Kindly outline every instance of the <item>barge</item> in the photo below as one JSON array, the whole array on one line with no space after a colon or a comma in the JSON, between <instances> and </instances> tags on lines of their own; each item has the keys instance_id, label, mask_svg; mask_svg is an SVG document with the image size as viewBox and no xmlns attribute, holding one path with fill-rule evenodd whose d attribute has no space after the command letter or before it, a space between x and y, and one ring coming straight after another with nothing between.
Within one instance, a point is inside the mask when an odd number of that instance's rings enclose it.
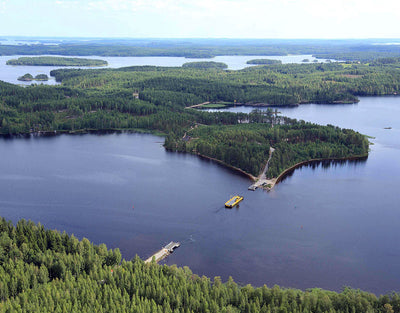
<instances>
[{"instance_id":1,"label":"barge","mask_svg":"<svg viewBox=\"0 0 400 313\"><path fill-rule=\"evenodd\" d=\"M243 196L239 196L237 195L235 196L234 196L226 202L225 203L225 207L227 208L231 208L235 206L241 201L245 198Z\"/></svg>"}]
</instances>

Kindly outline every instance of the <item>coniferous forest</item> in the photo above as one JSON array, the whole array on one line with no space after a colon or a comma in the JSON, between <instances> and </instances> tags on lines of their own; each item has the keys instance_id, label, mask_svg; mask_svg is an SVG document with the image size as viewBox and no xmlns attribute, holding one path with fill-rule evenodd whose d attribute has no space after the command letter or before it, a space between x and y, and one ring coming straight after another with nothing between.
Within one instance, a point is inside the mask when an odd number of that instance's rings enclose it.
<instances>
[{"instance_id":1,"label":"coniferous forest","mask_svg":"<svg viewBox=\"0 0 400 313\"><path fill-rule=\"evenodd\" d=\"M38 57L20 57L17 59L11 59L6 62L7 65L16 65L39 66L94 66L98 67L101 66L105 66L108 64L106 61L95 59L73 58L60 57L46 56L42 56Z\"/></svg>"}]
</instances>

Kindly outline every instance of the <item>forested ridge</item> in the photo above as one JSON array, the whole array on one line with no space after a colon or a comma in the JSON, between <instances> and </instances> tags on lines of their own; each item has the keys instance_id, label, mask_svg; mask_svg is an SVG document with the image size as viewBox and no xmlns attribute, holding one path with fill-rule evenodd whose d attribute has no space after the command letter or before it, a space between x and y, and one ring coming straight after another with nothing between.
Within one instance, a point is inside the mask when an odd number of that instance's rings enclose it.
<instances>
[{"instance_id":1,"label":"forested ridge","mask_svg":"<svg viewBox=\"0 0 400 313\"><path fill-rule=\"evenodd\" d=\"M344 312L365 313L380 312L384 313L400 312L400 295L396 293L380 296L346 287L340 293L315 288L304 291L276 286L269 288L265 285L256 289L250 285L240 286L231 278L225 283L218 277L212 279L192 273L188 267L179 268L175 266L158 265L154 263L146 264L138 257L130 261L122 260L118 249L108 250L104 244L94 245L87 239L79 240L72 235L46 229L42 225L20 219L16 226L0 217L0 312L42 312L126 312L149 313L159 312L206 313L229 312L233 313L306 312Z\"/></svg>"}]
</instances>

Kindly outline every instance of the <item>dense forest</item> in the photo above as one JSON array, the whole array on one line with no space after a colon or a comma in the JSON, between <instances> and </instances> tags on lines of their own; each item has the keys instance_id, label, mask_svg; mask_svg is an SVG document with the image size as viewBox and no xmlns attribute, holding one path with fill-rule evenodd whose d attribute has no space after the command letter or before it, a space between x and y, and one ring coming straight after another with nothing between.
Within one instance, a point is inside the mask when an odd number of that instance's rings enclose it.
<instances>
[{"instance_id":1,"label":"dense forest","mask_svg":"<svg viewBox=\"0 0 400 313\"><path fill-rule=\"evenodd\" d=\"M358 101L357 96L397 94L400 92L400 73L396 68L400 63L396 63L384 65L349 63L313 63L311 64L280 64L250 67L239 71L216 70L212 71L191 68L133 67L122 68L117 70L93 70L84 74L81 70L56 70L51 73L58 81L62 81L64 85L84 87L92 84L95 79L98 89L102 85L117 85L121 88L134 88L140 91L144 98L163 102L166 96L168 100L173 100L178 93L191 98L186 104L191 105L195 104L194 99L200 103L206 101L215 102L219 101L252 105L256 104L281 105L296 105L306 103L353 103Z\"/></svg>"},{"instance_id":2,"label":"dense forest","mask_svg":"<svg viewBox=\"0 0 400 313\"><path fill-rule=\"evenodd\" d=\"M227 164L241 169L257 177L268 159L270 146L275 149L270 162L266 178L275 178L286 169L304 160L319 159L334 159L368 155L368 141L364 136L352 130L338 128L331 125L323 126L310 123L300 122L283 117L277 118L271 111L270 115L259 112L250 113L250 122L236 125L213 126L197 126L186 132L184 138L175 138L167 137L165 145L168 149L198 154L220 160Z\"/></svg>"},{"instance_id":3,"label":"dense forest","mask_svg":"<svg viewBox=\"0 0 400 313\"><path fill-rule=\"evenodd\" d=\"M304 291L274 286L270 288L266 286L255 288L250 285L240 286L231 278L225 283L218 277L212 279L192 273L188 267L180 268L152 263L146 264L137 256L131 261L122 260L119 249L109 250L104 244L94 245L87 239L79 240L72 235L46 229L41 225L29 221L21 220L15 225L1 217L0 222L0 312L32 313L37 312L130 312L145 313L164 312L185 313L198 312L211 313L308 312L350 312L359 313L380 312L385 313L400 312L400 295L396 293L377 297L373 294L345 287L340 293L315 288Z\"/></svg>"},{"instance_id":4,"label":"dense forest","mask_svg":"<svg viewBox=\"0 0 400 313\"><path fill-rule=\"evenodd\" d=\"M260 65L277 64L282 64L282 62L281 60L267 59L251 59L253 60L249 60L245 63L250 64Z\"/></svg>"},{"instance_id":5,"label":"dense forest","mask_svg":"<svg viewBox=\"0 0 400 313\"><path fill-rule=\"evenodd\" d=\"M95 39L87 40L73 39L53 40L37 39L40 44L13 45L0 44L0 55L40 55L95 56L168 56L194 58L210 58L222 55L233 55L278 56L292 54L312 54L320 58L334 59L348 61L369 61L381 57L398 57L400 53L400 47L396 45L399 41L395 39L334 40L302 39L293 40L277 39ZM388 45L388 41L395 44Z\"/></svg>"},{"instance_id":6,"label":"dense forest","mask_svg":"<svg viewBox=\"0 0 400 313\"><path fill-rule=\"evenodd\" d=\"M7 65L14 65L37 66L85 66L92 67L107 66L109 62L102 60L96 59L74 58L57 57L47 56L42 56L40 57L21 57L17 59L11 59L6 62Z\"/></svg>"},{"instance_id":7,"label":"dense forest","mask_svg":"<svg viewBox=\"0 0 400 313\"><path fill-rule=\"evenodd\" d=\"M182 67L194 68L201 69L210 69L214 68L219 69L224 69L228 68L228 65L224 63L220 62L208 61L210 62L188 62L183 64Z\"/></svg>"},{"instance_id":8,"label":"dense forest","mask_svg":"<svg viewBox=\"0 0 400 313\"><path fill-rule=\"evenodd\" d=\"M300 105L304 103L350 103L359 101L356 96L400 94L400 68L399 58L381 58L368 63L337 63L275 64L251 67L238 71L184 67L135 66L117 69L61 69L52 71L51 75L61 82L61 86L31 86L24 88L0 82L0 134L18 134L36 132L83 132L93 130L143 130L167 135L166 147L173 150L186 151L216 158L232 166L238 167L255 176L267 158L269 145L275 148L268 175L274 177L293 164L315 158L342 158L368 154L368 145L365 138L355 132L328 126L319 127L300 122L291 122L282 118L277 121L266 118L256 118L258 114L211 113L187 107L207 102L228 105L244 104L249 105ZM232 141L230 145L216 138L225 138L236 131L245 133L246 145Z\"/></svg>"},{"instance_id":9,"label":"dense forest","mask_svg":"<svg viewBox=\"0 0 400 313\"><path fill-rule=\"evenodd\" d=\"M29 73L27 73L22 76L18 77L18 80L21 81L34 81L32 80L39 81L46 81L50 78L45 74L39 74L34 77Z\"/></svg>"}]
</instances>

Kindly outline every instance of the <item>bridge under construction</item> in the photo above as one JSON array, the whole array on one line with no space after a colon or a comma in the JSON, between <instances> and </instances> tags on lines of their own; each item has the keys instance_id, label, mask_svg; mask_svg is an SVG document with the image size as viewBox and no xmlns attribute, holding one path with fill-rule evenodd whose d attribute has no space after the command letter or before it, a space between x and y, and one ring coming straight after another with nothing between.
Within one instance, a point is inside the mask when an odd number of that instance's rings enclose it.
<instances>
[{"instance_id":1,"label":"bridge under construction","mask_svg":"<svg viewBox=\"0 0 400 313\"><path fill-rule=\"evenodd\" d=\"M154 257L155 262L157 263L172 253L174 249L178 248L181 244L180 242L174 242L172 241L169 243L160 250L147 259L146 258L145 263L151 263Z\"/></svg>"}]
</instances>

